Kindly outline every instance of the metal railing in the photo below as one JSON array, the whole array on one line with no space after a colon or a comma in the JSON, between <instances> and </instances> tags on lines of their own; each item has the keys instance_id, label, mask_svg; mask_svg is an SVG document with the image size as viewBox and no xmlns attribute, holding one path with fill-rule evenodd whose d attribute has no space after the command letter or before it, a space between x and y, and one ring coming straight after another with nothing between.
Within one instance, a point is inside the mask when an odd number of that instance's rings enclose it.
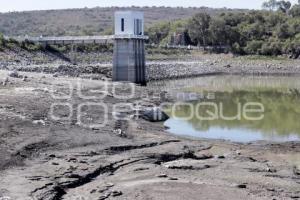
<instances>
[{"instance_id":1,"label":"metal railing","mask_svg":"<svg viewBox=\"0 0 300 200\"><path fill-rule=\"evenodd\" d=\"M23 37L11 37L5 36L7 40L8 39L13 39L21 42L23 41L27 41L44 44L90 44L94 43L96 44L101 43L99 44L113 43L114 39L142 39L146 40L150 37L147 36L135 35L105 35L101 36L68 36L48 37L39 36L41 37L31 37L27 36Z\"/></svg>"}]
</instances>

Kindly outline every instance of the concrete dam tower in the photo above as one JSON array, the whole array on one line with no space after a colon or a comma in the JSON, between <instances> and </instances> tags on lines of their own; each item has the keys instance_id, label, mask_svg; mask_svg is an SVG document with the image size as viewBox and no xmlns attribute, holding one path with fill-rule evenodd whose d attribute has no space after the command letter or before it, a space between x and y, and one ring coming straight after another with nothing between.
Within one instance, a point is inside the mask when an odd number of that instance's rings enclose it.
<instances>
[{"instance_id":1,"label":"concrete dam tower","mask_svg":"<svg viewBox=\"0 0 300 200\"><path fill-rule=\"evenodd\" d=\"M145 53L145 41L149 38L146 36L144 36L144 15L142 12L132 11L120 11L115 13L115 30L114 43L113 70L113 81L123 81L135 83L144 85L146 82L146 76Z\"/></svg>"}]
</instances>

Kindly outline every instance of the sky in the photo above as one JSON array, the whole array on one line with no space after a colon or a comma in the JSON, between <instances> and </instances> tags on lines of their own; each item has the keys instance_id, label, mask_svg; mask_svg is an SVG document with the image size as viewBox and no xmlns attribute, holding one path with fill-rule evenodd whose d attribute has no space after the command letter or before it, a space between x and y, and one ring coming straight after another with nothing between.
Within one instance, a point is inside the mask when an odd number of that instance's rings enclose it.
<instances>
[{"instance_id":1,"label":"sky","mask_svg":"<svg viewBox=\"0 0 300 200\"><path fill-rule=\"evenodd\" d=\"M199 7L204 6L216 8L221 8L225 7L230 8L241 8L256 9L260 9L262 4L265 0L201 0L0 0L0 12L20 11L35 10L59 9L70 8L81 8L86 7L90 8L100 6L98 7L117 6L121 7L124 6L170 6L174 7L178 6L189 7ZM298 0L291 0L291 2L296 3Z\"/></svg>"}]
</instances>

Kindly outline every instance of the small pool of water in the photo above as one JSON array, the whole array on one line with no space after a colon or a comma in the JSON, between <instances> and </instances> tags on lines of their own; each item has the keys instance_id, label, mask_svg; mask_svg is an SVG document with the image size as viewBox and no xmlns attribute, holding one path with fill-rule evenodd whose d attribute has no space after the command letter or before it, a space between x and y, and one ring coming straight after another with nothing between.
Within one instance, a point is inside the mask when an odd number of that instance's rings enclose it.
<instances>
[{"instance_id":1,"label":"small pool of water","mask_svg":"<svg viewBox=\"0 0 300 200\"><path fill-rule=\"evenodd\" d=\"M169 127L168 131L174 134L184 136L190 136L199 138L220 139L228 140L236 142L250 142L263 140L268 141L280 142L293 141L300 141L300 77L296 77L276 76L272 77L234 76L210 76L191 79L161 82L159 87L172 88L172 95L177 98L177 102L169 106L164 110L171 116L169 120L165 122L165 126Z\"/></svg>"}]
</instances>

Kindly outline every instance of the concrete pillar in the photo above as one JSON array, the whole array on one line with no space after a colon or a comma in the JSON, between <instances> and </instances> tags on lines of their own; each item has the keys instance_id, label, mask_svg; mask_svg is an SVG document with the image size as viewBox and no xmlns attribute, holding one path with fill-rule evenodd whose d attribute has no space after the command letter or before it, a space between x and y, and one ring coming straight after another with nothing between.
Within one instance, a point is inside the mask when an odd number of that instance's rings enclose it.
<instances>
[{"instance_id":1,"label":"concrete pillar","mask_svg":"<svg viewBox=\"0 0 300 200\"><path fill-rule=\"evenodd\" d=\"M72 64L77 64L77 58L76 54L77 52L77 48L76 44L71 44L70 61L71 59Z\"/></svg>"},{"instance_id":2,"label":"concrete pillar","mask_svg":"<svg viewBox=\"0 0 300 200\"><path fill-rule=\"evenodd\" d=\"M145 40L140 38L115 38L114 52L113 61L113 81L126 81L139 84L146 85L146 76L145 53Z\"/></svg>"}]
</instances>

